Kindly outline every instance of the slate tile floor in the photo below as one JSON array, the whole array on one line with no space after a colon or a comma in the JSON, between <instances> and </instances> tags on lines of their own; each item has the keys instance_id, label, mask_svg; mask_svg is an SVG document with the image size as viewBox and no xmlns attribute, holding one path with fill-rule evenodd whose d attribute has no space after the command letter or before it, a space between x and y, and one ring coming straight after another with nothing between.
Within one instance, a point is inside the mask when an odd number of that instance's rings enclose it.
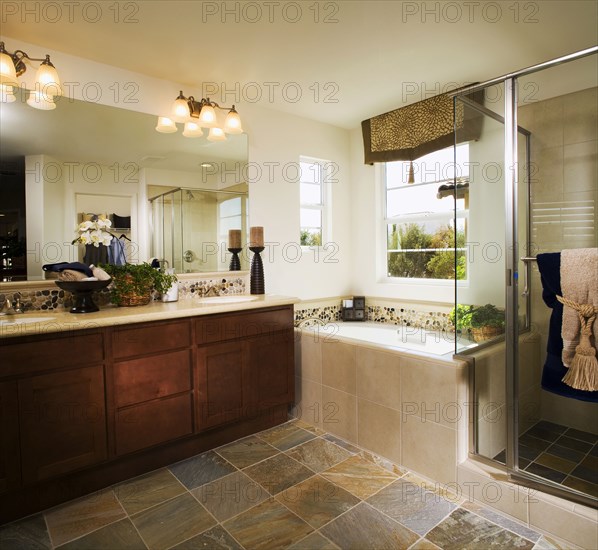
<instances>
[{"instance_id":1,"label":"slate tile floor","mask_svg":"<svg viewBox=\"0 0 598 550\"><path fill-rule=\"evenodd\" d=\"M139 549L273 549L311 550L328 549L409 549L413 550L515 548L522 550L558 548L547 538L528 528L476 503L463 501L447 493L438 494L429 483L383 459L299 421L290 421L285 424L122 483L0 528L0 549L51 549L49 548L102 550ZM571 439L581 434L569 433Z\"/></svg>"},{"instance_id":2,"label":"slate tile floor","mask_svg":"<svg viewBox=\"0 0 598 550\"><path fill-rule=\"evenodd\" d=\"M546 421L540 421L519 437L520 468L531 473L552 481L594 496L598 498L598 436L593 434ZM503 450L493 458L505 464L505 454Z\"/></svg>"}]
</instances>

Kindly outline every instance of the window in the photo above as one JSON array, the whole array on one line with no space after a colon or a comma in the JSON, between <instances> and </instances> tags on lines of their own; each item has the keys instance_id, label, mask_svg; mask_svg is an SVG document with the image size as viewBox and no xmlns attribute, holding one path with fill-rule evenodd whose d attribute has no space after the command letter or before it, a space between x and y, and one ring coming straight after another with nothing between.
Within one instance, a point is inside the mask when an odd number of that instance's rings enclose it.
<instances>
[{"instance_id":1,"label":"window","mask_svg":"<svg viewBox=\"0 0 598 550\"><path fill-rule=\"evenodd\" d=\"M243 211L242 197L235 197L221 201L218 206L219 210L219 242L228 243L228 231L231 229L243 229L242 218Z\"/></svg>"},{"instance_id":2,"label":"window","mask_svg":"<svg viewBox=\"0 0 598 550\"><path fill-rule=\"evenodd\" d=\"M300 246L321 246L329 237L326 230L328 221L327 211L329 207L327 177L331 163L306 157L300 157Z\"/></svg>"},{"instance_id":3,"label":"window","mask_svg":"<svg viewBox=\"0 0 598 550\"><path fill-rule=\"evenodd\" d=\"M386 239L386 273L388 277L427 279L466 279L466 238L469 196L469 144L463 144L456 147L456 160L454 147L432 153L413 161L415 183L407 184L411 162L403 161L384 163L384 191L385 199L384 232ZM454 200L454 174L455 168L457 177L457 201ZM455 237L457 248L455 268Z\"/></svg>"}]
</instances>

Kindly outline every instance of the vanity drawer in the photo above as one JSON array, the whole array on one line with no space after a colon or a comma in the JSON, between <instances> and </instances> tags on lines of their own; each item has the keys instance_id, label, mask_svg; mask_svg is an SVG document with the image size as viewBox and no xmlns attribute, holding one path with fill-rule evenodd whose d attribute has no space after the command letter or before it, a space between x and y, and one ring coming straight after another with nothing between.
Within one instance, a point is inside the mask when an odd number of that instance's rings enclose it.
<instances>
[{"instance_id":1,"label":"vanity drawer","mask_svg":"<svg viewBox=\"0 0 598 550\"><path fill-rule=\"evenodd\" d=\"M121 407L192 390L191 350L182 350L153 356L114 363L113 379L115 402L115 407Z\"/></svg>"},{"instance_id":2,"label":"vanity drawer","mask_svg":"<svg viewBox=\"0 0 598 550\"><path fill-rule=\"evenodd\" d=\"M50 370L63 369L84 365L90 365L104 362L104 346L103 333L98 333L79 335L52 335L48 338L33 337L14 343L7 341L0 341L0 353L2 357L2 368L0 372L0 376L15 376Z\"/></svg>"},{"instance_id":3,"label":"vanity drawer","mask_svg":"<svg viewBox=\"0 0 598 550\"><path fill-rule=\"evenodd\" d=\"M188 320L154 323L139 326L135 328L118 328L113 333L112 339L113 355L115 359L151 354L190 346L191 341L190 324Z\"/></svg>"},{"instance_id":4,"label":"vanity drawer","mask_svg":"<svg viewBox=\"0 0 598 550\"><path fill-rule=\"evenodd\" d=\"M193 406L192 395L188 393L145 403L116 411L116 454L120 455L129 453L173 440L193 433Z\"/></svg>"},{"instance_id":5,"label":"vanity drawer","mask_svg":"<svg viewBox=\"0 0 598 550\"><path fill-rule=\"evenodd\" d=\"M245 313L237 313L209 316L197 319L195 323L195 335L197 344L206 344L255 336L262 334L271 333L293 328L293 307L288 307L264 311L259 310Z\"/></svg>"}]
</instances>

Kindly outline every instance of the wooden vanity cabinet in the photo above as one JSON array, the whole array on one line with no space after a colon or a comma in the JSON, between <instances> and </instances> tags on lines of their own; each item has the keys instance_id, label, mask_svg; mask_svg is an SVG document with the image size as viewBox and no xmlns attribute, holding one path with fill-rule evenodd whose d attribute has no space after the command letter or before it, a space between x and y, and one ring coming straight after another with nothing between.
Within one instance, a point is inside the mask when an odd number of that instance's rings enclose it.
<instances>
[{"instance_id":1,"label":"wooden vanity cabinet","mask_svg":"<svg viewBox=\"0 0 598 550\"><path fill-rule=\"evenodd\" d=\"M20 461L18 427L18 413L17 388L15 382L0 383L0 494L20 486Z\"/></svg>"},{"instance_id":2,"label":"wooden vanity cabinet","mask_svg":"<svg viewBox=\"0 0 598 550\"><path fill-rule=\"evenodd\" d=\"M197 344L197 368L199 376L199 404L198 429L203 430L245 418L251 418L277 406L293 403L294 397L294 350L293 309L290 307L252 313L229 314L198 318L195 323L195 336Z\"/></svg>"},{"instance_id":3,"label":"wooden vanity cabinet","mask_svg":"<svg viewBox=\"0 0 598 550\"><path fill-rule=\"evenodd\" d=\"M32 485L40 481L67 473L77 469L94 465L106 459L106 419L104 377L104 342L102 332L96 331L91 333L65 334L18 338L6 346L3 340L0 349L2 360L1 377L13 378L0 383L5 387L11 387L14 395L3 392L8 407L18 425L18 433L20 464L20 477L23 485Z\"/></svg>"},{"instance_id":4,"label":"wooden vanity cabinet","mask_svg":"<svg viewBox=\"0 0 598 550\"><path fill-rule=\"evenodd\" d=\"M33 336L15 336L0 340L0 524L178 461L285 421L294 396L293 307L289 305L255 310Z\"/></svg>"},{"instance_id":5,"label":"wooden vanity cabinet","mask_svg":"<svg viewBox=\"0 0 598 550\"><path fill-rule=\"evenodd\" d=\"M147 324L138 327L114 329L111 340L113 361L111 368L112 377L111 392L114 413L114 454L118 456L147 448L189 435L194 432L194 405L191 336L189 319Z\"/></svg>"}]
</instances>

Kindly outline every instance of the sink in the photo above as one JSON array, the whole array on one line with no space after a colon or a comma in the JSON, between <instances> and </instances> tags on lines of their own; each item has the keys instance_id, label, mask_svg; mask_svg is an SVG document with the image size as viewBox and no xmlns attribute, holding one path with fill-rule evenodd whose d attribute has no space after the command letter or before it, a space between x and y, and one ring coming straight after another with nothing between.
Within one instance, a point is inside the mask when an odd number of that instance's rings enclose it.
<instances>
[{"instance_id":1,"label":"sink","mask_svg":"<svg viewBox=\"0 0 598 550\"><path fill-rule=\"evenodd\" d=\"M257 297L253 296L241 295L229 295L225 296L221 296L209 297L199 299L199 303L214 304L225 304L247 302L257 300Z\"/></svg>"},{"instance_id":2,"label":"sink","mask_svg":"<svg viewBox=\"0 0 598 550\"><path fill-rule=\"evenodd\" d=\"M49 321L55 319L55 317L43 316L37 317L13 315L9 316L4 316L0 317L0 326L11 326L42 322Z\"/></svg>"}]
</instances>

